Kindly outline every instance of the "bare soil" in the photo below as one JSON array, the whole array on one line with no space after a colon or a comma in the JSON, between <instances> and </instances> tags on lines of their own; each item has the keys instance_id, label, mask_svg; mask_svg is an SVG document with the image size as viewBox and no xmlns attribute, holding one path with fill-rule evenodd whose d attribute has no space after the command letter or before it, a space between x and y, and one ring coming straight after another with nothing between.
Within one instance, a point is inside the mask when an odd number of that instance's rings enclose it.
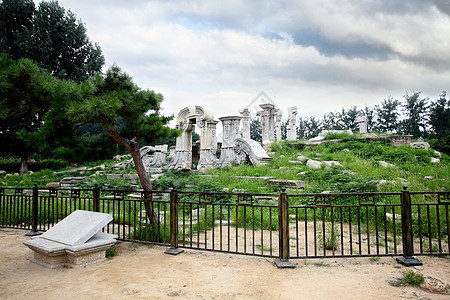
<instances>
[{"instance_id":1,"label":"bare soil","mask_svg":"<svg viewBox=\"0 0 450 300\"><path fill-rule=\"evenodd\" d=\"M104 262L76 268L48 269L29 262L33 255L32 251L21 243L28 239L23 230L0 229L0 299L170 299L174 298L185 299L423 299L450 299L449 294L443 294L450 281L450 258L418 257L425 263L423 267L409 268L399 265L392 257L383 257L377 260L365 258L291 260L297 267L294 269L277 269L271 259L193 250L188 250L177 256L164 254L165 247L125 242L119 242L116 246L118 255ZM397 287L389 284L403 277L402 272L411 269L426 276L425 288L421 288L405 285Z\"/></svg>"}]
</instances>

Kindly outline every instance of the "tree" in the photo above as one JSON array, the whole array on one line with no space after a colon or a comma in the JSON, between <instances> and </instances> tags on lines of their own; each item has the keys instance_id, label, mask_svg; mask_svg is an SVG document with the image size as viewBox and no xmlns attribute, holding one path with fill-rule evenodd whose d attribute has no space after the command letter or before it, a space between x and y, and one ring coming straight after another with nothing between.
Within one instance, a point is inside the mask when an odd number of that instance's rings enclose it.
<instances>
[{"instance_id":1,"label":"tree","mask_svg":"<svg viewBox=\"0 0 450 300\"><path fill-rule=\"evenodd\" d=\"M261 143L262 143L262 125L260 121L256 118L252 118L250 124L250 138Z\"/></svg>"},{"instance_id":2,"label":"tree","mask_svg":"<svg viewBox=\"0 0 450 300\"><path fill-rule=\"evenodd\" d=\"M47 72L39 67L32 61L28 59L22 59L15 61L3 54L0 58L0 151L5 154L18 155L21 159L21 164L20 173L23 174L28 170L27 165L27 160L29 156L36 148L37 142L33 137L41 125L45 114L48 110L53 96L53 90L55 87L55 79Z\"/></svg>"},{"instance_id":3,"label":"tree","mask_svg":"<svg viewBox=\"0 0 450 300\"><path fill-rule=\"evenodd\" d=\"M51 74L61 79L70 79L80 82L100 71L104 63L104 58L100 48L97 44L93 45L88 39L84 25L70 10L66 12L64 8L60 6L57 1L41 2L37 11L32 0L4 0L0 5L0 53L7 53L14 59L29 58L37 62L39 66L49 70Z\"/></svg>"},{"instance_id":4,"label":"tree","mask_svg":"<svg viewBox=\"0 0 450 300\"><path fill-rule=\"evenodd\" d=\"M146 198L146 209L149 219L157 223L159 218L155 214L148 193L152 190L152 186L142 161L138 138L144 139L150 143L162 137L176 136L179 132L164 126L173 118L159 115L160 106L163 96L152 91L140 89L127 74L123 73L117 66L113 66L104 74L98 74L79 85L78 90L71 94L74 100L68 110L69 117L74 121L80 122L101 124L104 129L117 143L125 148L130 152ZM119 128L119 122L124 125Z\"/></svg>"},{"instance_id":5,"label":"tree","mask_svg":"<svg viewBox=\"0 0 450 300\"><path fill-rule=\"evenodd\" d=\"M429 99L427 98L420 98L420 92L415 92L409 96L407 92L404 96L406 102L403 106L406 118L402 123L402 128L404 133L408 134L412 134L416 138L421 136L426 137L427 135L427 131L426 124L427 126L427 121L426 117L428 108L427 103Z\"/></svg>"},{"instance_id":6,"label":"tree","mask_svg":"<svg viewBox=\"0 0 450 300\"><path fill-rule=\"evenodd\" d=\"M450 100L446 100L446 92L444 91L436 101L430 104L429 115L429 123L431 127L432 132L432 136L438 140L434 143L433 147L443 151L446 153L450 153Z\"/></svg>"},{"instance_id":7,"label":"tree","mask_svg":"<svg viewBox=\"0 0 450 300\"><path fill-rule=\"evenodd\" d=\"M376 117L376 121L375 128L377 131L384 132L392 132L397 131L398 127L398 119L399 117L398 108L401 104L399 100L394 100L392 96L390 96L386 99L384 99L380 106L378 105L375 106Z\"/></svg>"}]
</instances>

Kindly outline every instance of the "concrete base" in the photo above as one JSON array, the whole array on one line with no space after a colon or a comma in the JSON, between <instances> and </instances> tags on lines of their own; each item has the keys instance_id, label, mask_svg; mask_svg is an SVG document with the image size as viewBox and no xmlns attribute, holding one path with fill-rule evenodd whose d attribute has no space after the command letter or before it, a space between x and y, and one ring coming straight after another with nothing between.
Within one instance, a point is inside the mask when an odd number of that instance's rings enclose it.
<instances>
[{"instance_id":1,"label":"concrete base","mask_svg":"<svg viewBox=\"0 0 450 300\"><path fill-rule=\"evenodd\" d=\"M90 241L78 246L70 246L37 237L23 243L34 251L34 258L30 261L32 262L51 269L61 267L72 267L85 266L89 264L100 262L106 260L106 250L115 244L116 240L115 241L116 236L103 233L97 233Z\"/></svg>"},{"instance_id":2,"label":"concrete base","mask_svg":"<svg viewBox=\"0 0 450 300\"><path fill-rule=\"evenodd\" d=\"M37 232L39 231L33 232L35 231L31 231L27 233L26 232L25 236L37 236L42 234L42 232Z\"/></svg>"},{"instance_id":3,"label":"concrete base","mask_svg":"<svg viewBox=\"0 0 450 300\"><path fill-rule=\"evenodd\" d=\"M401 256L403 257L399 257L395 259L400 263L405 266L419 266L423 265L423 263L415 258L413 257L405 257Z\"/></svg>"},{"instance_id":4,"label":"concrete base","mask_svg":"<svg viewBox=\"0 0 450 300\"><path fill-rule=\"evenodd\" d=\"M281 269L286 268L295 268L295 265L291 262L288 260L277 260L274 262L277 267Z\"/></svg>"},{"instance_id":5,"label":"concrete base","mask_svg":"<svg viewBox=\"0 0 450 300\"><path fill-rule=\"evenodd\" d=\"M170 248L168 249L164 252L165 254L176 255L180 254L184 252L184 250L179 248Z\"/></svg>"}]
</instances>

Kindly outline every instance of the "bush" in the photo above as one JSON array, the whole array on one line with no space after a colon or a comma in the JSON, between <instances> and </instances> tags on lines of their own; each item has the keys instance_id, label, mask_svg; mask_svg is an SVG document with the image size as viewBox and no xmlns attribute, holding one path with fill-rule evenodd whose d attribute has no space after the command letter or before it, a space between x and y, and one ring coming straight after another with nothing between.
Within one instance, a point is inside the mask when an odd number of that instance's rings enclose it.
<instances>
[{"instance_id":1,"label":"bush","mask_svg":"<svg viewBox=\"0 0 450 300\"><path fill-rule=\"evenodd\" d=\"M28 163L28 169L34 172L39 171L45 169L58 170L64 168L68 166L68 162L54 159L48 159L40 161L32 161ZM8 173L18 173L20 170L21 161L17 160L11 161L0 161L0 170L4 170Z\"/></svg>"}]
</instances>

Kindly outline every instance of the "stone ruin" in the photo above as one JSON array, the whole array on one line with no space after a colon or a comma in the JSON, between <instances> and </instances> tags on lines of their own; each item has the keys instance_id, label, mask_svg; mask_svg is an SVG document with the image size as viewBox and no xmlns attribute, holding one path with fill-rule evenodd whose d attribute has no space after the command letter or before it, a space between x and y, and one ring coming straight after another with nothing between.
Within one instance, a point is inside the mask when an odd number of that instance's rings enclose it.
<instances>
[{"instance_id":1,"label":"stone ruin","mask_svg":"<svg viewBox=\"0 0 450 300\"><path fill-rule=\"evenodd\" d=\"M153 169L191 169L192 163L192 133L197 125L200 129L200 157L198 162L197 169L202 170L208 168L229 166L235 163L239 164L245 161L249 161L253 164L258 164L270 162L271 159L259 143L250 139L250 111L247 109L240 111L241 116L228 116L219 118L223 128L223 139L219 157L217 156L218 150L216 127L219 121L214 120L213 113L199 106L191 108L187 107L181 110L177 117L177 124L176 128L182 130L181 135L177 137L175 149L168 152L168 145L146 146L141 148L141 153L144 163L145 168L149 171ZM273 115L269 114L269 119L265 124L270 124L270 115L273 125ZM271 137L273 141L273 133Z\"/></svg>"}]
</instances>

